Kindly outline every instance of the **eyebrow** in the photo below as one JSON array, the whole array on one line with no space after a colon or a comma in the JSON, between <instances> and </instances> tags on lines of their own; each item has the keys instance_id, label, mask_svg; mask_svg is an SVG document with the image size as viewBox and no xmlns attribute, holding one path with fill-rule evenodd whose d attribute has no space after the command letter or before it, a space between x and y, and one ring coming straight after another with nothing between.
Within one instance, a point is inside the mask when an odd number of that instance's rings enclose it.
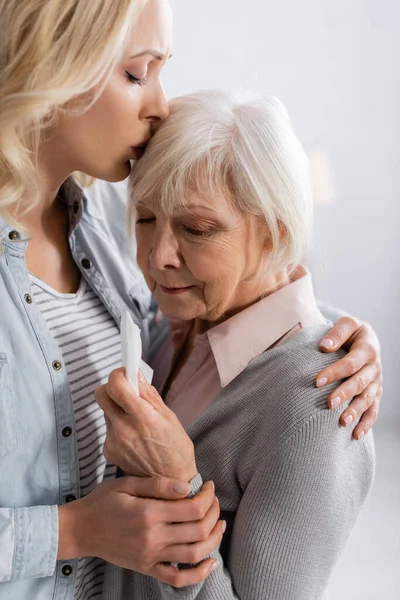
<instances>
[{"instance_id":1,"label":"eyebrow","mask_svg":"<svg viewBox=\"0 0 400 600\"><path fill-rule=\"evenodd\" d=\"M215 212L213 213L217 212L211 207L205 205L199 204L185 204L185 209L191 209L202 208L208 210L206 211Z\"/></svg>"},{"instance_id":2,"label":"eyebrow","mask_svg":"<svg viewBox=\"0 0 400 600\"><path fill-rule=\"evenodd\" d=\"M145 50L143 51L130 57L132 59L141 57L146 55L150 55L154 57L156 59L160 61L162 61L166 59L170 59L172 58L172 54L168 56L158 52L154 50Z\"/></svg>"}]
</instances>

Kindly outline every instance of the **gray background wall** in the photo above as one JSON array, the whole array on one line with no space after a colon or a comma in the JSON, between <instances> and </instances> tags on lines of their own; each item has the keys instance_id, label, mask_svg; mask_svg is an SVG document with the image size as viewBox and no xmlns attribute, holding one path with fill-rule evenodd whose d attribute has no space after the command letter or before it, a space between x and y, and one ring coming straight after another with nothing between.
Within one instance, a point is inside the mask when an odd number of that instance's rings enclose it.
<instances>
[{"instance_id":1,"label":"gray background wall","mask_svg":"<svg viewBox=\"0 0 400 600\"><path fill-rule=\"evenodd\" d=\"M316 206L315 237L311 263L318 296L372 323L381 339L385 370L385 392L381 413L381 419L400 418L400 403L396 376L399 368L400 311L398 305L400 294L400 243L398 238L399 208L400 132L400 3L396 0L283 0L276 2L261 0L172 0L175 16L175 42L173 56L164 74L165 87L169 97L202 88L245 89L278 96L287 106L298 134L309 151L322 151L328 158L335 191L334 203Z\"/></svg>"}]
</instances>

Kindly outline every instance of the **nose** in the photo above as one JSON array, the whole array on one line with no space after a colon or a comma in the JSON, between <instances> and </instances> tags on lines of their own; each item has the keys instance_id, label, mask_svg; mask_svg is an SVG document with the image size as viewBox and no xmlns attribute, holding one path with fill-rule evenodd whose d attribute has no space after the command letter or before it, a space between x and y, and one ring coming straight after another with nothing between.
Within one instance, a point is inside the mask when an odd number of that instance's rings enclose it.
<instances>
[{"instance_id":1,"label":"nose","mask_svg":"<svg viewBox=\"0 0 400 600\"><path fill-rule=\"evenodd\" d=\"M172 227L161 226L157 227L153 238L149 261L152 268L159 271L177 269L182 266L182 260L180 254L178 241L171 228Z\"/></svg>"},{"instance_id":2,"label":"nose","mask_svg":"<svg viewBox=\"0 0 400 600\"><path fill-rule=\"evenodd\" d=\"M154 84L154 86L148 87L149 93L145 108L145 114L144 118L151 123L156 123L167 118L169 114L169 107L163 86L159 78Z\"/></svg>"}]
</instances>

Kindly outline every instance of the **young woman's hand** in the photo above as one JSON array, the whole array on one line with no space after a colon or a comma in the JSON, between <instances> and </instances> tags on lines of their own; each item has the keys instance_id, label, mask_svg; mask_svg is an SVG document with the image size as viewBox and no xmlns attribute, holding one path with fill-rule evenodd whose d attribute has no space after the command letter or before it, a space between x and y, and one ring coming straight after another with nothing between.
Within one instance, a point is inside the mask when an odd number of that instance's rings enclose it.
<instances>
[{"instance_id":1,"label":"young woman's hand","mask_svg":"<svg viewBox=\"0 0 400 600\"><path fill-rule=\"evenodd\" d=\"M175 414L166 406L156 390L146 382L143 376L139 373L139 397L126 380L124 369L117 369L112 372L107 383L96 390L96 400L104 412L107 426L107 434L103 452L107 460L117 465L127 474L138 476L150 476L155 475L190 482L197 474L193 444Z\"/></svg>"},{"instance_id":2,"label":"young woman's hand","mask_svg":"<svg viewBox=\"0 0 400 600\"><path fill-rule=\"evenodd\" d=\"M370 325L362 323L351 317L344 317L337 322L331 331L327 333L320 345L321 350L332 353L342 347L349 351L345 357L321 371L315 378L315 384L320 387L341 379L348 378L328 396L328 406L333 409L353 398L352 404L341 414L340 422L344 427L361 418L353 433L354 439L360 439L367 433L377 419L382 392L382 369L379 340Z\"/></svg>"},{"instance_id":3,"label":"young woman's hand","mask_svg":"<svg viewBox=\"0 0 400 600\"><path fill-rule=\"evenodd\" d=\"M216 561L212 559L203 560L220 545L223 533L223 522L219 520L219 507L212 482L207 482L199 493L192 499L185 498L191 487L183 482L154 477L150 478L123 477L118 479L103 482L84 498L59 507L59 537L58 560L71 560L85 556L97 556L113 564L151 576L175 587L197 584L206 579L213 569ZM168 563L201 563L196 567L180 571Z\"/></svg>"}]
</instances>

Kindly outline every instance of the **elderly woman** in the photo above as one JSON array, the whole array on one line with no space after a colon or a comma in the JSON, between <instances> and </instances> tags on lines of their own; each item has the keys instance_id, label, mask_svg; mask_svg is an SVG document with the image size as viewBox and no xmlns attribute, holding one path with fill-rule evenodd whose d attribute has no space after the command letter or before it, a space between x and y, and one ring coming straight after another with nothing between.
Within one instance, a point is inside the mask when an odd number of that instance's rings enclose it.
<instances>
[{"instance_id":1,"label":"elderly woman","mask_svg":"<svg viewBox=\"0 0 400 600\"><path fill-rule=\"evenodd\" d=\"M329 327L316 303L310 273L302 266L311 224L312 204L307 159L281 103L275 99L238 101L220 92L182 97L171 104L171 116L161 124L131 176L131 194L136 216L137 260L163 313L173 321L174 351L167 363L164 350L158 360L158 388L166 403L142 380L140 399L126 386L123 394L110 381L108 398L104 389L97 395L109 419L105 454L132 475L161 474L190 479L196 492L203 479L213 479L226 527L223 543L214 554L214 571L204 582L178 590L142 574L111 572L107 598L122 596L136 600L176 598L207 600L315 600L323 596L330 574L372 485L374 469L373 441L370 432L359 443L337 422L342 406L330 412L325 405L330 389L314 387L314 376L341 355L319 353L318 343Z\"/></svg>"}]
</instances>

